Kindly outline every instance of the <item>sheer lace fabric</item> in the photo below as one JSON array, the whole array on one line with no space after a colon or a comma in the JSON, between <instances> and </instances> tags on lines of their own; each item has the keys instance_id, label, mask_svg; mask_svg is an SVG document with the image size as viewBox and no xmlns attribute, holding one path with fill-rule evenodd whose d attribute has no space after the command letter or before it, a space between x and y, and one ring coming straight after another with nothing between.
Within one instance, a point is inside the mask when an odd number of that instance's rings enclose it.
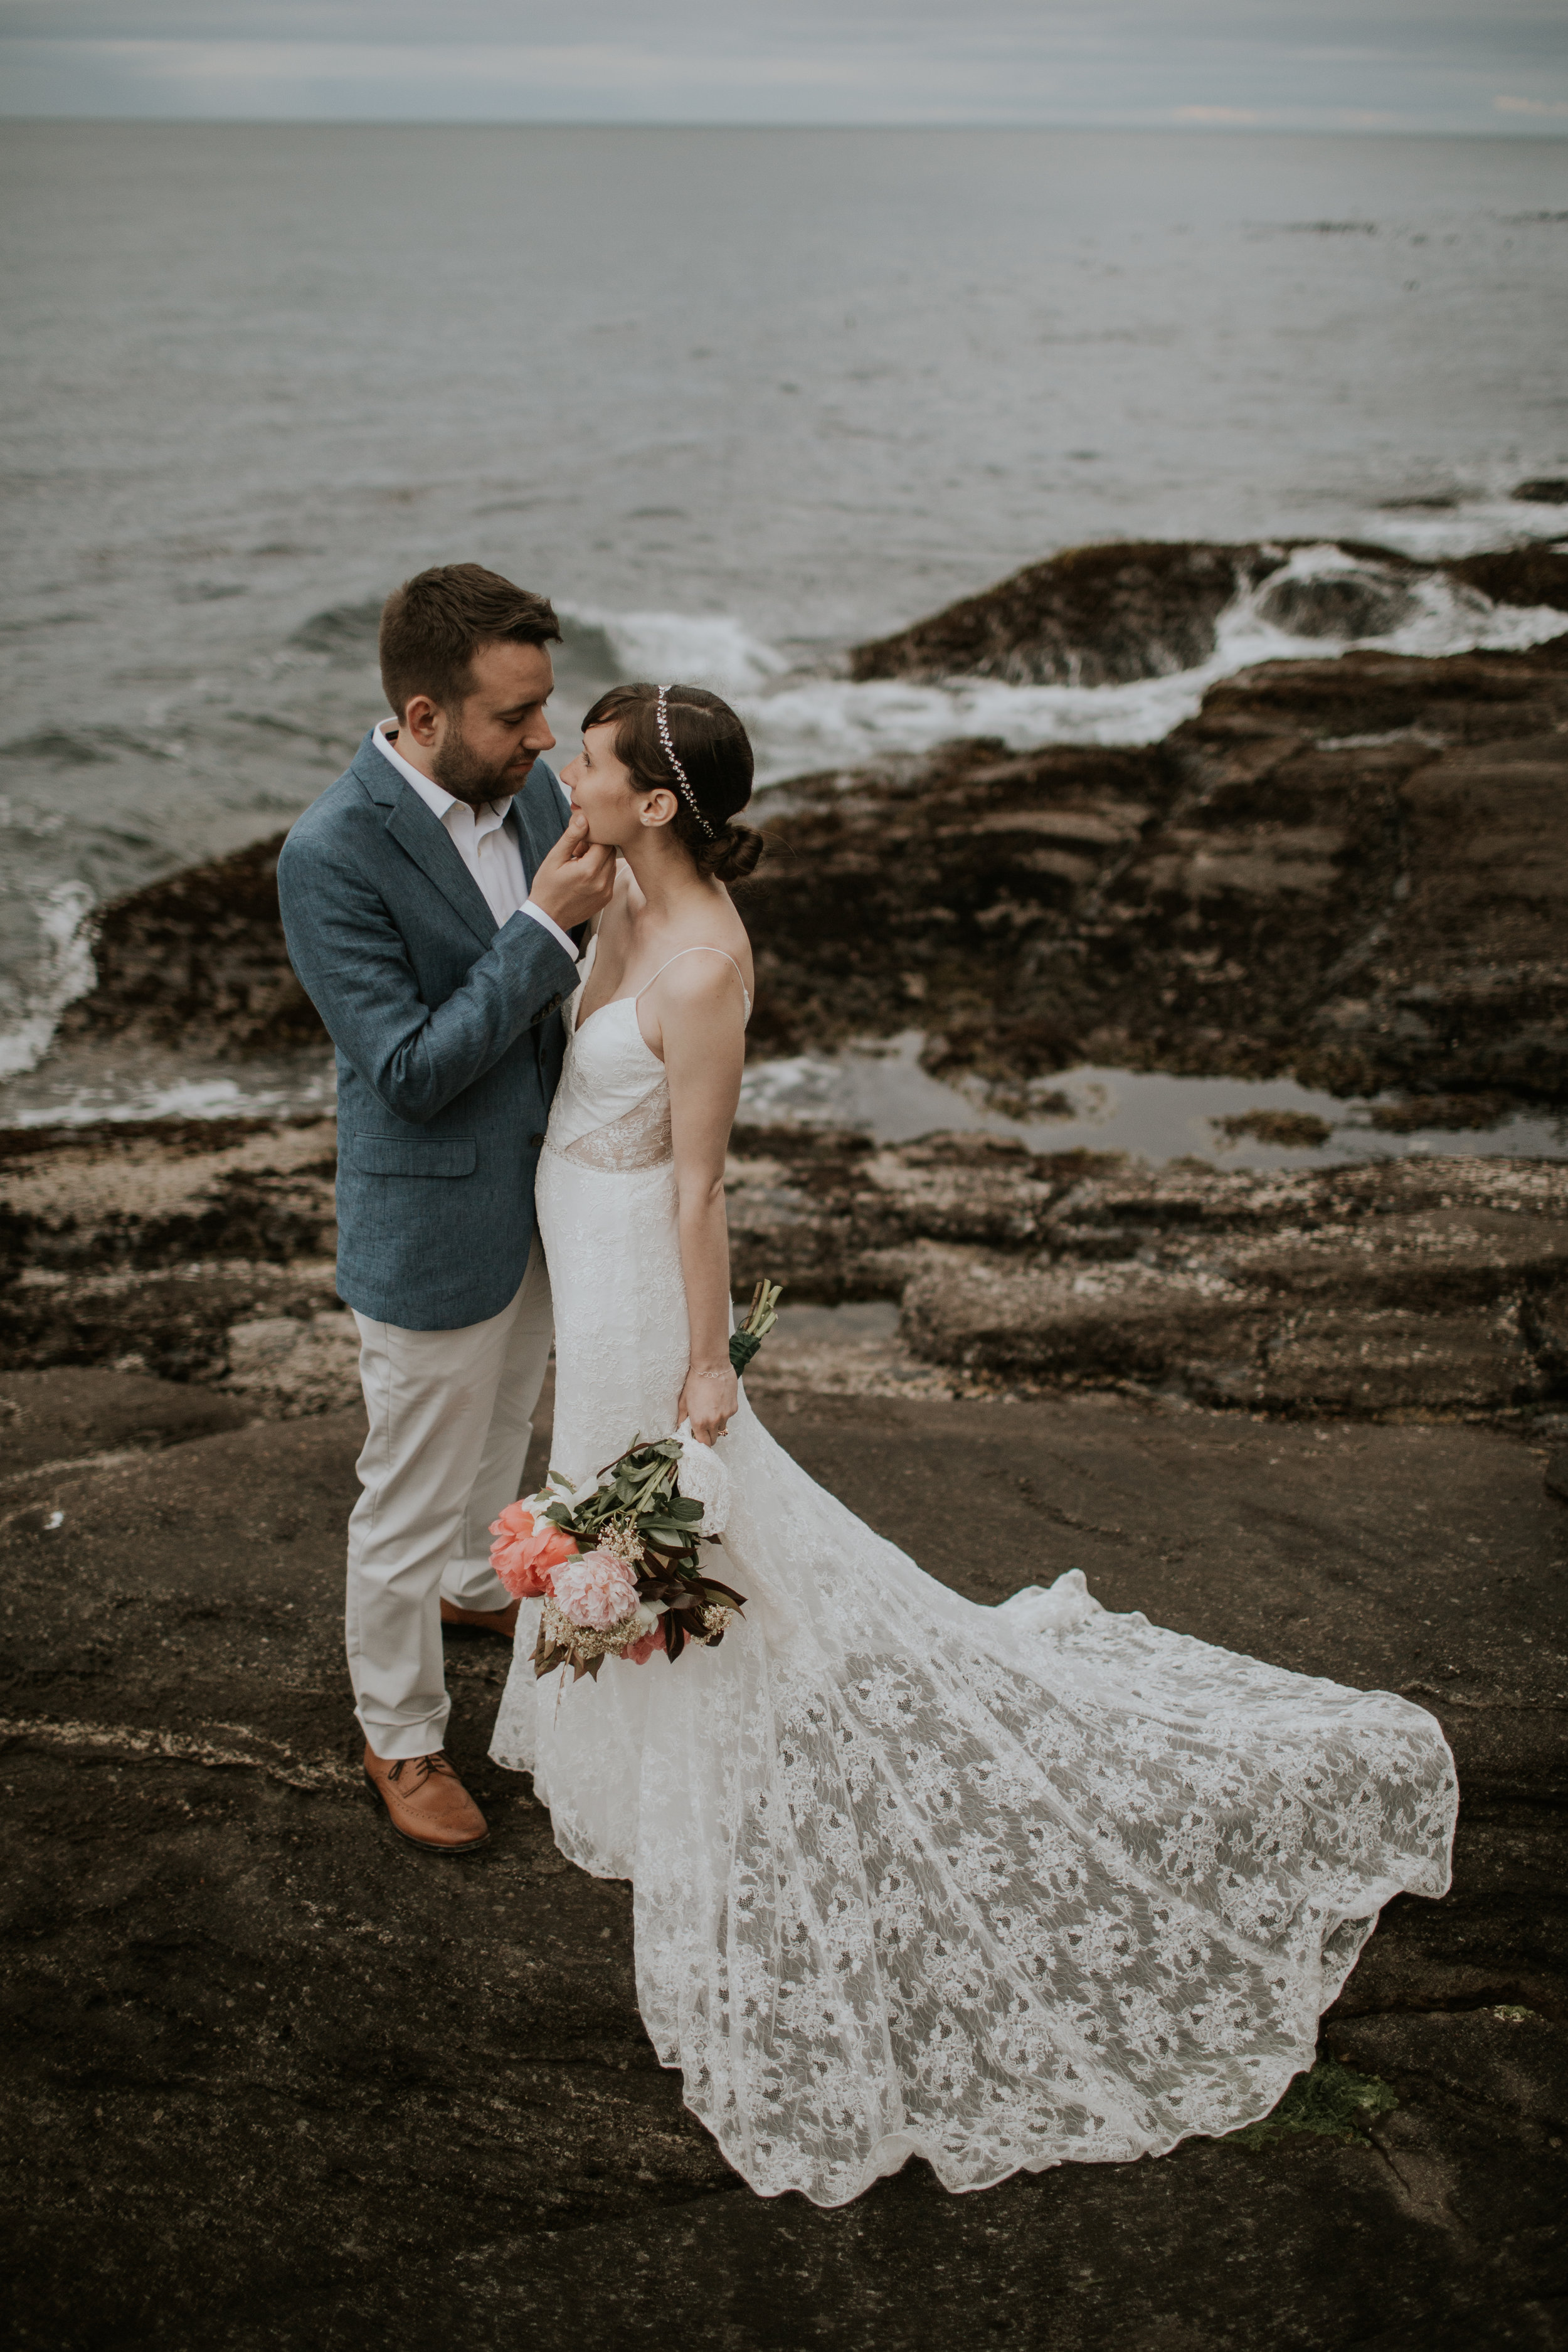
<instances>
[{"instance_id":1,"label":"sheer lace fabric","mask_svg":"<svg viewBox=\"0 0 1568 2352\"><path fill-rule=\"evenodd\" d=\"M672 1124L668 1084L661 1078L648 1093L615 1118L579 1136L559 1147L562 1156L575 1163L617 1173L629 1173L667 1164L673 1157Z\"/></svg>"},{"instance_id":2,"label":"sheer lace fabric","mask_svg":"<svg viewBox=\"0 0 1568 2352\"><path fill-rule=\"evenodd\" d=\"M1312 2056L1318 2021L1393 1894L1445 1892L1458 1795L1451 1757L1434 1718L1400 1698L1295 1675L1100 1609L1075 1573L986 1610L937 1583L815 1484L775 1445L744 1401L722 1445L733 1492L721 1573L752 1598L720 1649L633 1667L611 1660L595 1684L533 1683L531 1624L522 1622L491 1752L533 1776L563 1852L592 1872L634 1881L638 2006L661 2061L683 2071L686 2099L753 2189L840 2204L917 2152L953 2190L1067 2161L1126 2159L1258 2118ZM587 1137L657 1091L658 1069L629 1003L606 1005L572 1041L537 1192L557 1316L556 1465L583 1477L634 1440L672 1429L688 1350L672 1169L573 1164L555 1139Z\"/></svg>"}]
</instances>

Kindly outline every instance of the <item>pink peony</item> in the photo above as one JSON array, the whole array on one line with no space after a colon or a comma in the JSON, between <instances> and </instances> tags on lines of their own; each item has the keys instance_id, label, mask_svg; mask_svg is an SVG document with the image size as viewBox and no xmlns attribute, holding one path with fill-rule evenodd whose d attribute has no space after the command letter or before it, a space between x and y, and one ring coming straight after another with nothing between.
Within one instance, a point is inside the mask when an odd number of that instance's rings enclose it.
<instances>
[{"instance_id":1,"label":"pink peony","mask_svg":"<svg viewBox=\"0 0 1568 2352\"><path fill-rule=\"evenodd\" d=\"M646 1662L656 1651L665 1645L662 1619L644 1634L617 1654L628 1663L638 1664Z\"/></svg>"},{"instance_id":2,"label":"pink peony","mask_svg":"<svg viewBox=\"0 0 1568 2352\"><path fill-rule=\"evenodd\" d=\"M622 1560L601 1549L583 1554L554 1571L551 1590L556 1604L572 1623L602 1631L620 1622L637 1607L637 1596L634 1577Z\"/></svg>"},{"instance_id":3,"label":"pink peony","mask_svg":"<svg viewBox=\"0 0 1568 2352\"><path fill-rule=\"evenodd\" d=\"M509 1505L491 1526L490 1564L506 1591L520 1598L538 1597L552 1591L552 1572L579 1550L574 1538L550 1520L540 1520L521 1502Z\"/></svg>"}]
</instances>

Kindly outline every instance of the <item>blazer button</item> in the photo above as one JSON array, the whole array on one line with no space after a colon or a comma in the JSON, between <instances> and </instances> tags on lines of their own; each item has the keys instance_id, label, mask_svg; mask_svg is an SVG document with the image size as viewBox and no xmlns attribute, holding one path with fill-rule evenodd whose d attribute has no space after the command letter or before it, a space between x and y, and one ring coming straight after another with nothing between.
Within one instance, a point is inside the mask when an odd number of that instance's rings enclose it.
<instances>
[{"instance_id":1,"label":"blazer button","mask_svg":"<svg viewBox=\"0 0 1568 2352\"><path fill-rule=\"evenodd\" d=\"M530 1136L529 1140L531 1147L542 1147L546 1139L543 1132L536 1132Z\"/></svg>"}]
</instances>

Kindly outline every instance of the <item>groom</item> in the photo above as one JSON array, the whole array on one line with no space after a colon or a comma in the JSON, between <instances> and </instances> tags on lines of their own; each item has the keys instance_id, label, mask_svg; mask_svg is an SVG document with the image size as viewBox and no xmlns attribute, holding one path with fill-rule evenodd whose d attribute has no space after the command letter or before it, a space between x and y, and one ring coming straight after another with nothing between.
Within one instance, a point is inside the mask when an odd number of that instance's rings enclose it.
<instances>
[{"instance_id":1,"label":"groom","mask_svg":"<svg viewBox=\"0 0 1568 2352\"><path fill-rule=\"evenodd\" d=\"M544 715L560 629L550 603L470 562L421 572L387 599L379 632L382 678L393 711L289 834L277 870L289 956L338 1049L338 1292L355 1313L369 1433L357 1466L363 1491L349 1525L346 1644L368 1779L403 1837L432 1853L469 1853L488 1839L485 1820L445 1756L444 1622L511 1637L517 1612L489 1567L489 1523L517 1496L552 1332L547 1274L534 1226L533 1176L564 1048L560 1008L576 984L579 930L609 900L615 853L592 846L542 754L555 742Z\"/></svg>"}]
</instances>

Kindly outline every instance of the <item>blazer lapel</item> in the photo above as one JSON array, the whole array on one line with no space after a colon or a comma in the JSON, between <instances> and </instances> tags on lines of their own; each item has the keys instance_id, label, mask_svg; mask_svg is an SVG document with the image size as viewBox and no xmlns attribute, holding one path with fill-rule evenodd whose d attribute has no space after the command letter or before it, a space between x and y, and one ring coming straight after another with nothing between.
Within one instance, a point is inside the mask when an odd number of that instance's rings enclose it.
<instances>
[{"instance_id":1,"label":"blazer lapel","mask_svg":"<svg viewBox=\"0 0 1568 2352\"><path fill-rule=\"evenodd\" d=\"M386 819L386 830L414 859L482 945L489 945L499 928L489 906L438 818L400 778L401 795Z\"/></svg>"},{"instance_id":2,"label":"blazer lapel","mask_svg":"<svg viewBox=\"0 0 1568 2352\"><path fill-rule=\"evenodd\" d=\"M351 767L374 800L388 808L384 828L417 865L482 945L489 946L499 928L485 898L441 823L375 746L368 734Z\"/></svg>"}]
</instances>

